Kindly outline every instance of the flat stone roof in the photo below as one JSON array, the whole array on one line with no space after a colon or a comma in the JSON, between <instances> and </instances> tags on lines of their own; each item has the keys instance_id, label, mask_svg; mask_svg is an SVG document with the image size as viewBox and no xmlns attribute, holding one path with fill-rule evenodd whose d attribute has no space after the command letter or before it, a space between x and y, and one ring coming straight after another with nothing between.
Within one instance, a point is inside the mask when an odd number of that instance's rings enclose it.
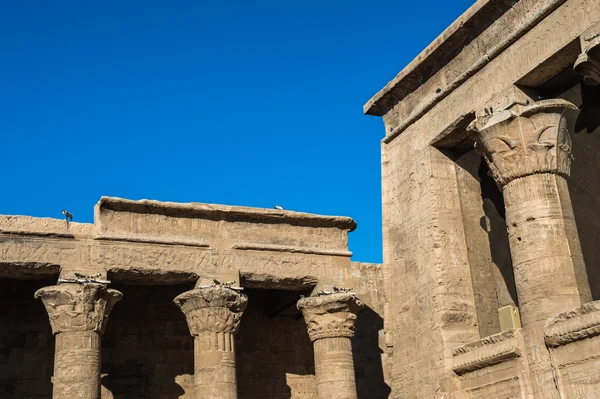
<instances>
[{"instance_id":1,"label":"flat stone roof","mask_svg":"<svg viewBox=\"0 0 600 399\"><path fill-rule=\"evenodd\" d=\"M382 116L407 95L415 90L441 69L460 52L469 38L473 36L473 31L480 32L490 21L500 8L507 5L495 0L478 0L445 30L393 79L364 105L363 109L365 114L378 116Z\"/></svg>"},{"instance_id":2,"label":"flat stone roof","mask_svg":"<svg viewBox=\"0 0 600 399\"><path fill-rule=\"evenodd\" d=\"M99 211L106 209L116 211L149 214L157 214L175 217L200 218L217 221L222 220L232 222L240 222L274 224L287 224L299 226L330 228L337 228L342 230L353 231L357 225L353 219L348 217L320 215L293 211L241 206L234 206L200 203L184 203L166 202L151 200L131 200L114 197L102 197L95 208Z\"/></svg>"}]
</instances>

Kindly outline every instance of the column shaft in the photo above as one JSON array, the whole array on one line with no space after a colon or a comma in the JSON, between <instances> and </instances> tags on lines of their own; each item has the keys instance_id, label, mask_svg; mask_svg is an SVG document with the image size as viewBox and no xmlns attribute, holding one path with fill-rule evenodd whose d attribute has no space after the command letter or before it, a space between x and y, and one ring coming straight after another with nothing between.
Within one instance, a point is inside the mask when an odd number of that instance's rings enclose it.
<instances>
[{"instance_id":1,"label":"column shaft","mask_svg":"<svg viewBox=\"0 0 600 399\"><path fill-rule=\"evenodd\" d=\"M194 346L194 354L195 370L194 379L196 399L217 397L227 399L232 399L237 398L236 367L234 345L234 335L227 332L202 332L199 336L195 337Z\"/></svg>"},{"instance_id":2,"label":"column shaft","mask_svg":"<svg viewBox=\"0 0 600 399\"><path fill-rule=\"evenodd\" d=\"M532 323L545 323L547 319L561 312L577 307L582 303L591 301L591 294L567 185L565 178L556 174L540 173L517 179L504 186L504 195L506 210L506 220L520 308L524 327Z\"/></svg>"},{"instance_id":3,"label":"column shaft","mask_svg":"<svg viewBox=\"0 0 600 399\"><path fill-rule=\"evenodd\" d=\"M73 331L56 334L53 388L53 399L95 399L100 398L100 387L101 359L100 336L95 331Z\"/></svg>"},{"instance_id":4,"label":"column shaft","mask_svg":"<svg viewBox=\"0 0 600 399\"><path fill-rule=\"evenodd\" d=\"M335 294L304 298L298 302L298 308L303 314L311 341L313 342L316 380L316 387L317 399L357 399L352 347L351 340L354 334L356 315L364 306L352 293L336 293Z\"/></svg>"},{"instance_id":5,"label":"column shaft","mask_svg":"<svg viewBox=\"0 0 600 399\"><path fill-rule=\"evenodd\" d=\"M524 330L526 348L535 396L542 398L554 398L556 393L550 356L544 341L544 329L546 321L557 314L577 307L591 300L591 295L567 185L564 177L549 173L542 173L527 176L513 180L504 187L507 226L516 285Z\"/></svg>"},{"instance_id":6,"label":"column shaft","mask_svg":"<svg viewBox=\"0 0 600 399\"><path fill-rule=\"evenodd\" d=\"M356 399L357 397L351 339L346 337L336 337L332 338L322 338L314 342L314 350L317 398Z\"/></svg>"}]
</instances>

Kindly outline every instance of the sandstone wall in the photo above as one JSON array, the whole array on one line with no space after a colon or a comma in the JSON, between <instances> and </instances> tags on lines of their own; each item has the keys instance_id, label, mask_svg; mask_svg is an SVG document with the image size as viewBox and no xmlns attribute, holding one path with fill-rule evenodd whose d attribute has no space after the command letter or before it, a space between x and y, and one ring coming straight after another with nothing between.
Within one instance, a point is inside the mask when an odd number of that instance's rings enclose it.
<instances>
[{"instance_id":1,"label":"sandstone wall","mask_svg":"<svg viewBox=\"0 0 600 399\"><path fill-rule=\"evenodd\" d=\"M54 353L54 339L50 327L47 314L41 302L33 298L34 292L41 287L53 284L53 280L24 280L0 279L0 301L2 305L0 309L0 397L8 399L52 399L52 386L50 379L53 373Z\"/></svg>"},{"instance_id":2,"label":"sandstone wall","mask_svg":"<svg viewBox=\"0 0 600 399\"><path fill-rule=\"evenodd\" d=\"M493 104L493 99L513 87L539 88L564 70L571 68L580 52L579 37L600 19L600 4L590 0L522 0L510 3L478 1L405 69L365 105L365 113L383 116L386 135L382 142L383 245L385 286L389 305L385 319L385 335L393 360L390 380L393 398L438 398L460 391L465 379L455 372L453 350L499 331L494 310L503 304L518 304L509 267L506 239L498 226L502 224L502 206L485 196L484 183L468 155L467 126L484 107L501 109L510 102L507 98ZM588 270L596 269L598 224L591 215L597 201L596 182L597 144L589 129L586 134L574 133L573 201ZM508 391L518 396L519 385L496 390L499 398ZM598 129L597 118L588 101L588 121ZM554 85L544 92L545 98L560 97ZM474 389L491 381L484 376L470 386ZM591 276L591 285L597 297L597 277ZM578 147L591 149L578 155Z\"/></svg>"}]
</instances>

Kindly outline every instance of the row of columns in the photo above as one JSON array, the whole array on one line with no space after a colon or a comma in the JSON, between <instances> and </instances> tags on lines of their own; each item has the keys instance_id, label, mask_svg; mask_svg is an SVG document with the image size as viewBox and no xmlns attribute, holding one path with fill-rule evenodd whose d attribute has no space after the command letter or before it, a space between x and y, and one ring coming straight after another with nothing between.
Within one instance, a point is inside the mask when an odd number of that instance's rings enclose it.
<instances>
[{"instance_id":1,"label":"row of columns","mask_svg":"<svg viewBox=\"0 0 600 399\"><path fill-rule=\"evenodd\" d=\"M122 297L121 293L102 284L90 282L66 283L39 289L34 296L41 299L48 313L53 333L56 337L53 389L53 399L100 399L101 351L101 338L112 308ZM174 301L185 315L190 332L194 339L194 386L196 398L237 399L235 348L235 336L248 301L246 296L226 286L217 285L193 289L177 296ZM354 332L356 318L363 305L352 293L335 293L300 299L297 306L303 314L314 350L317 398L357 399L351 342Z\"/></svg>"}]
</instances>

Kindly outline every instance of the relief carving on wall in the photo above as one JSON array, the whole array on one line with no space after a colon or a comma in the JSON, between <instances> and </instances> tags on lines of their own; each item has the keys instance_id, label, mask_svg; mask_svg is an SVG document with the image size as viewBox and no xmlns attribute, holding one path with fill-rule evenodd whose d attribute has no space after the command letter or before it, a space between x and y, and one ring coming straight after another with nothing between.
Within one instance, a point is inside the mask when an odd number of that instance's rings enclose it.
<instances>
[{"instance_id":1,"label":"relief carving on wall","mask_svg":"<svg viewBox=\"0 0 600 399\"><path fill-rule=\"evenodd\" d=\"M485 159L496 182L502 187L515 179L538 173L552 173L569 177L572 159L570 131L574 123L579 110L574 104L562 99L540 100L524 107L517 106L494 113L490 112L479 116L467 128L476 140L475 149Z\"/></svg>"},{"instance_id":2,"label":"relief carving on wall","mask_svg":"<svg viewBox=\"0 0 600 399\"><path fill-rule=\"evenodd\" d=\"M122 298L122 294L118 291L108 288L102 284L94 283L62 283L58 285L41 288L33 296L41 299L48 313L53 334L72 331L94 331L99 334L103 334L108 318L113 307Z\"/></svg>"}]
</instances>

